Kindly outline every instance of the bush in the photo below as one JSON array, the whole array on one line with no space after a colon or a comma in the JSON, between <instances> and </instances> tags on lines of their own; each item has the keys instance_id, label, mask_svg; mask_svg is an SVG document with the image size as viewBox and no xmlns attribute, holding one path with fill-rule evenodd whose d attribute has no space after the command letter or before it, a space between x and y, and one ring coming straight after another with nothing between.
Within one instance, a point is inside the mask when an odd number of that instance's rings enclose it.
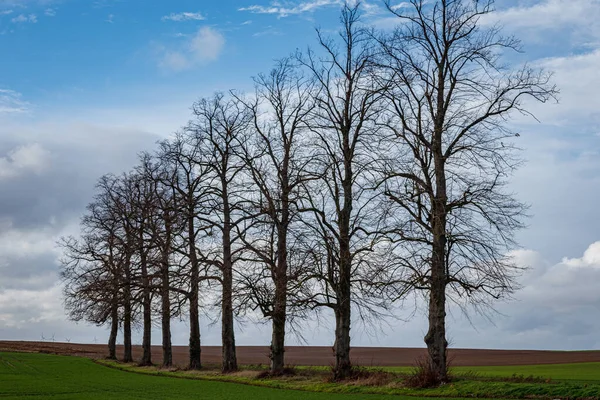
<instances>
[{"instance_id":1,"label":"bush","mask_svg":"<svg viewBox=\"0 0 600 400\"><path fill-rule=\"evenodd\" d=\"M257 375L257 379L265 379L277 377L295 376L297 373L295 368L291 367L285 367L281 372L277 373L273 373L269 370L265 370L263 371Z\"/></svg>"},{"instance_id":2,"label":"bush","mask_svg":"<svg viewBox=\"0 0 600 400\"><path fill-rule=\"evenodd\" d=\"M404 382L405 386L412 388L432 388L437 387L443 383L447 383L441 381L433 369L429 358L421 358L416 360L415 367ZM450 368L448 364L446 368Z\"/></svg>"}]
</instances>

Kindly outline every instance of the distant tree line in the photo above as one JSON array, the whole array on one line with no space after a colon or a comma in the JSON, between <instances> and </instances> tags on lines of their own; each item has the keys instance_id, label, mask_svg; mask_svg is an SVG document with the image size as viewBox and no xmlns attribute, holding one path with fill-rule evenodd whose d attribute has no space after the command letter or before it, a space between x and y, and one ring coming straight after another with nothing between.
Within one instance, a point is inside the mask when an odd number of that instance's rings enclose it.
<instances>
[{"instance_id":1,"label":"distant tree line","mask_svg":"<svg viewBox=\"0 0 600 400\"><path fill-rule=\"evenodd\" d=\"M507 70L502 57L507 50L520 50L516 38L503 36L497 26L481 25L480 19L492 12L493 0L411 0L400 5L384 3L399 24L393 32L379 32L360 23L360 4L343 6L339 36L329 36L317 30L318 47L280 60L269 73L256 76L254 93L226 92L196 101L191 121L151 153L141 153L137 167L123 174L102 176L81 223L81 236L61 239L65 305L71 319L110 325L109 355L115 359L118 330L123 329L124 361L132 362L132 328L142 326L142 366L151 364L151 331L160 320L164 366L172 365L171 320L177 317L189 320L189 368L201 369L200 310L218 306L222 331L222 372L238 370L234 326L236 315L258 315L272 323L271 374L281 374L285 364L285 338L294 323L326 309L335 316L334 349L336 379L344 379L352 373L350 329L353 315L368 319L388 314L408 295L420 292L428 303L429 328L425 337L431 367L441 383L447 380L446 310L449 299L481 306L515 292L519 270L507 255L526 208L505 190L508 177L519 163L507 121L515 113L528 113L522 104L530 100L544 102L556 96L548 73L528 66Z\"/></svg>"}]
</instances>

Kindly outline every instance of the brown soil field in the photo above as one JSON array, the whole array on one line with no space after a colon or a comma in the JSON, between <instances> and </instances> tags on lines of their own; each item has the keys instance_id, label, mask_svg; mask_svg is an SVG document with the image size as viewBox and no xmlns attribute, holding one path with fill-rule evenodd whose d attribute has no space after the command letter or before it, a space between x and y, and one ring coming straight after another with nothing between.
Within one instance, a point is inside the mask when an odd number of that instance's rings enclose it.
<instances>
[{"instance_id":1,"label":"brown soil field","mask_svg":"<svg viewBox=\"0 0 600 400\"><path fill-rule=\"evenodd\" d=\"M593 362L600 362L600 351L558 351L512 350L454 349L449 349L449 355L454 366L490 366L551 364ZM414 361L426 354L425 349L419 348L397 348L355 347L350 351L354 365L371 366L414 366ZM0 351L24 351L83 356L93 358L104 358L107 354L107 345L44 342L0 341ZM326 366L333 365L334 359L331 347L301 346L291 346L286 348L286 362L294 366ZM241 364L269 364L268 346L237 346L238 362ZM221 355L221 348L216 346L204 346L202 350L202 360L204 364L219 364ZM173 357L175 365L186 366L188 346L173 346ZM161 346L153 346L152 353L154 363L161 362ZM134 346L134 358L141 358L141 346ZM118 345L118 352L122 354L122 347Z\"/></svg>"}]
</instances>

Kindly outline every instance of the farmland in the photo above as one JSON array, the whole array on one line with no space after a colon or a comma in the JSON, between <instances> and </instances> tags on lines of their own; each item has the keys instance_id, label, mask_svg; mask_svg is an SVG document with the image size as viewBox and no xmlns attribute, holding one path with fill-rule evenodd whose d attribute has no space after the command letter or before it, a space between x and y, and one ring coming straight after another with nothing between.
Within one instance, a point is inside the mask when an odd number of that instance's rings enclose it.
<instances>
[{"instance_id":1,"label":"farmland","mask_svg":"<svg viewBox=\"0 0 600 400\"><path fill-rule=\"evenodd\" d=\"M218 400L251 398L268 400L273 399L292 400L296 399L311 400L330 399L334 400L345 399L358 399L360 396L334 395L323 393L310 393L272 389L232 383L165 378L129 373L101 366L86 358L27 353L0 353L0 397L4 399L38 398L69 399L162 399L205 399ZM392 396L369 396L371 400L399 399Z\"/></svg>"},{"instance_id":2,"label":"farmland","mask_svg":"<svg viewBox=\"0 0 600 400\"><path fill-rule=\"evenodd\" d=\"M357 348L356 354L363 356L364 375L344 382L330 382L330 364L322 361L327 355L327 348L313 347L309 348L289 347L290 359L297 361L296 375L277 378L260 378L260 373L267 368L262 357L266 349L259 347L240 347L240 358L245 364L238 373L221 375L217 368L218 354L212 354L217 348L208 347L204 353L205 367L200 371L187 371L181 368L138 367L135 363L126 364L104 360L105 346L57 343L11 342L0 342L0 371L0 398L45 398L51 396L55 399L102 398L129 399L133 398L214 399L260 398L269 399L389 399L458 398L474 397L481 398L600 399L600 351L569 352L486 350L454 350L453 355L457 365L452 368L453 380L451 384L429 389L411 389L402 383L411 370L408 359L421 353L422 349L397 349ZM177 346L175 354L181 354L184 361L186 346ZM84 357L66 357L67 353Z\"/></svg>"}]
</instances>

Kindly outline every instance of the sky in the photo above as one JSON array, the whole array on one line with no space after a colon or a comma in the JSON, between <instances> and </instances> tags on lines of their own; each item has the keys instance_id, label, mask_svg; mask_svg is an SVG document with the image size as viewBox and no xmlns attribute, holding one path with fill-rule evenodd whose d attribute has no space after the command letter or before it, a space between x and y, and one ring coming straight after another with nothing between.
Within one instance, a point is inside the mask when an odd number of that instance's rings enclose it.
<instances>
[{"instance_id":1,"label":"sky","mask_svg":"<svg viewBox=\"0 0 600 400\"><path fill-rule=\"evenodd\" d=\"M188 121L192 102L217 90L252 90L252 76L269 70L276 59L315 44L315 27L334 33L338 22L340 0L281 1L257 0L206 2L179 0L164 1L120 0L0 0L0 259L0 339L106 342L107 329L68 321L63 310L56 239L77 232L79 219L92 197L96 180L105 173L126 171L134 165L139 151L153 149L156 141L169 136ZM496 0L496 11L481 22L485 24L502 23L505 32L520 37L525 51L507 60L514 65L526 63L553 71L553 80L560 89L559 103L529 105L536 119L518 116L509 123L520 133L521 156L528 162L512 178L511 189L519 199L531 206L527 227L517 235L521 248L512 254L519 265L529 269L519 280L523 287L510 302L499 303L491 316L466 315L450 307L448 326L451 346L467 348L555 349L600 349L600 148L600 2L596 0ZM414 315L398 309L399 319L389 319L377 327L352 326L353 345L422 347L427 324L420 308ZM270 326L245 320L236 327L238 345L268 345ZM308 344L330 346L333 342L331 319L326 315L321 320L304 323L303 336ZM363 1L363 22L384 30L393 28L396 22L379 0ZM202 340L205 345L219 345L219 325L202 315ZM187 344L187 325L184 321L174 324L173 344ZM160 334L156 331L152 342L159 344ZM292 336L288 344L304 343Z\"/></svg>"}]
</instances>

